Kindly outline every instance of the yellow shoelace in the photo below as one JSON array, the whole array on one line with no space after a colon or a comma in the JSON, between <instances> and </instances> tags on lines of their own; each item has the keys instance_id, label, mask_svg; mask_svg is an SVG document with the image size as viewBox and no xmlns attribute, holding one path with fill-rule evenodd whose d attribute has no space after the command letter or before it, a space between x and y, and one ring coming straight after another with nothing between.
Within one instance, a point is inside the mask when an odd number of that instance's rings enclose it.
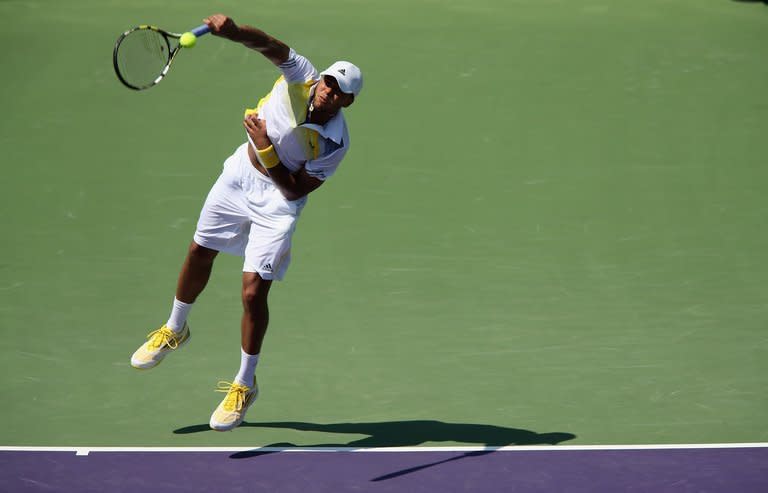
<instances>
[{"instance_id":1,"label":"yellow shoelace","mask_svg":"<svg viewBox=\"0 0 768 493\"><path fill-rule=\"evenodd\" d=\"M218 387L215 391L227 393L223 403L224 410L228 412L239 411L244 407L246 393L250 390L248 387L233 382L219 381L217 385Z\"/></svg>"},{"instance_id":2,"label":"yellow shoelace","mask_svg":"<svg viewBox=\"0 0 768 493\"><path fill-rule=\"evenodd\" d=\"M158 349L165 345L166 345L171 349L177 349L180 337L175 334L170 328L164 326L148 334L149 346Z\"/></svg>"}]
</instances>

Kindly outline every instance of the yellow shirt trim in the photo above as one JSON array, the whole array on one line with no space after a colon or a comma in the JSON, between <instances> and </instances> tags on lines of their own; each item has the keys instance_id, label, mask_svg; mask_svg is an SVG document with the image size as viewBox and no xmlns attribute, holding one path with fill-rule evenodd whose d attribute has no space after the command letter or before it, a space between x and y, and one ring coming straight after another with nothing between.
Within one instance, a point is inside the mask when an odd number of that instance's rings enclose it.
<instances>
[{"instance_id":1,"label":"yellow shirt trim","mask_svg":"<svg viewBox=\"0 0 768 493\"><path fill-rule=\"evenodd\" d=\"M307 115L308 106L311 90L317 81L308 80L302 83L287 83L287 103L290 108L290 116L294 117L291 126L299 131L302 136L301 140L308 160L313 159L318 159L320 155L319 136L317 131L299 126L299 124L305 122ZM244 117L256 113L260 113L261 109L271 97L275 88L286 79L281 75L275 82L271 91L259 100L256 108L246 108L244 112Z\"/></svg>"}]
</instances>

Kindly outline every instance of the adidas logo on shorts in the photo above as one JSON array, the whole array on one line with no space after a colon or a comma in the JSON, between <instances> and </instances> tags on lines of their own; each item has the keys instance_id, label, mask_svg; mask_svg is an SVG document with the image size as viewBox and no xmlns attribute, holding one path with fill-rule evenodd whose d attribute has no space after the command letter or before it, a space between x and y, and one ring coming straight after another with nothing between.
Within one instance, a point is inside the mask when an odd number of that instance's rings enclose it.
<instances>
[{"instance_id":1,"label":"adidas logo on shorts","mask_svg":"<svg viewBox=\"0 0 768 493\"><path fill-rule=\"evenodd\" d=\"M267 264L262 265L261 269L267 271L271 272L273 269L270 263L265 263Z\"/></svg>"}]
</instances>

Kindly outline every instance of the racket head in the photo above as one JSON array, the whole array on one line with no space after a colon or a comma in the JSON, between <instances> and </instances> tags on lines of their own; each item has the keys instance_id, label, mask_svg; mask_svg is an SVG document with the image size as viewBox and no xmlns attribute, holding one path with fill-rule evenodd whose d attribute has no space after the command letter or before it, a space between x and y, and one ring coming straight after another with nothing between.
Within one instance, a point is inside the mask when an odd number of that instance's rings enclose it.
<instances>
[{"instance_id":1,"label":"racket head","mask_svg":"<svg viewBox=\"0 0 768 493\"><path fill-rule=\"evenodd\" d=\"M166 74L175 55L178 51L178 36L150 25L141 25L123 33L117 40L113 52L113 61L116 74L120 81L126 86L135 90L142 90L152 87L161 81Z\"/></svg>"}]
</instances>

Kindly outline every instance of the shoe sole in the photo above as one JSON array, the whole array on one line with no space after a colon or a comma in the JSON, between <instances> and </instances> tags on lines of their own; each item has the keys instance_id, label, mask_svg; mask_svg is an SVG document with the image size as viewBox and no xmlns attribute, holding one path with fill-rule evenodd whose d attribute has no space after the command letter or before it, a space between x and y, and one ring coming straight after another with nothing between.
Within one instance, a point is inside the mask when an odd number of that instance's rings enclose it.
<instances>
[{"instance_id":1,"label":"shoe sole","mask_svg":"<svg viewBox=\"0 0 768 493\"><path fill-rule=\"evenodd\" d=\"M191 334L173 350L165 352L164 356L155 362L145 363L142 365L141 363L135 364L132 358L131 362L131 366L136 369L141 370L145 370L154 368L158 366L165 358L168 354L182 348L188 343L191 338Z\"/></svg>"}]
</instances>

